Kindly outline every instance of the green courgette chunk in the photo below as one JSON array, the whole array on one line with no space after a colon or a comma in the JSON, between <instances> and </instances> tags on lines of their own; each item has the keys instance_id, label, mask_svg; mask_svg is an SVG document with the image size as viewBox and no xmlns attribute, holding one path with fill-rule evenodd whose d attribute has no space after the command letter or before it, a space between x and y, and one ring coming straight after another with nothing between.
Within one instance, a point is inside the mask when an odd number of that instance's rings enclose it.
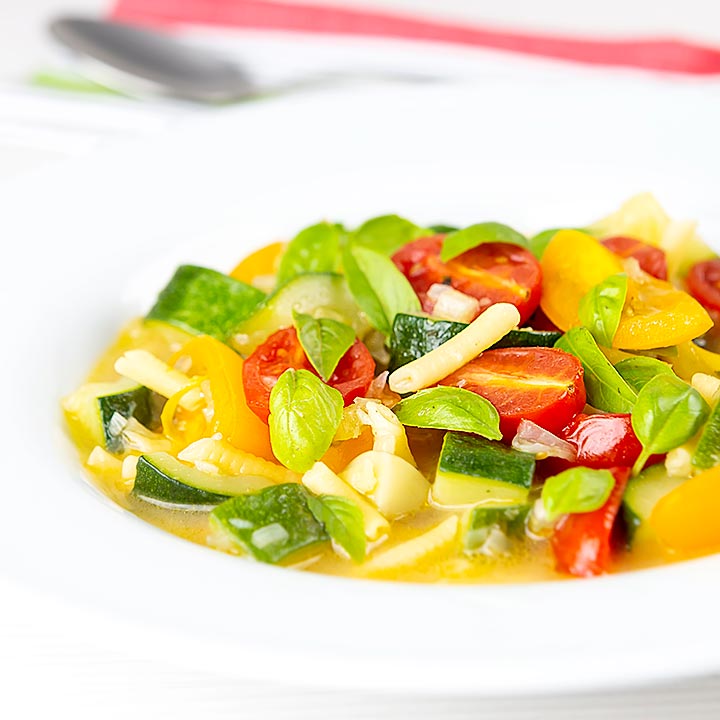
<instances>
[{"instance_id":1,"label":"green courgette chunk","mask_svg":"<svg viewBox=\"0 0 720 720\"><path fill-rule=\"evenodd\" d=\"M260 290L217 271L197 266L183 265L178 268L168 284L161 292L155 304L145 318L149 320L162 321L194 334L207 334L223 342L228 342L241 322L251 315L265 296Z\"/></svg>"},{"instance_id":2,"label":"green courgette chunk","mask_svg":"<svg viewBox=\"0 0 720 720\"><path fill-rule=\"evenodd\" d=\"M525 528L525 522L530 508L530 504L519 504L510 506L496 507L480 506L473 508L470 512L466 529L463 538L464 551L471 554L481 550L491 535L493 529L497 529L509 538L523 537Z\"/></svg>"},{"instance_id":3,"label":"green courgette chunk","mask_svg":"<svg viewBox=\"0 0 720 720\"><path fill-rule=\"evenodd\" d=\"M151 429L157 426L159 421L159 415L152 399L152 392L144 386L137 386L97 397L97 403L103 430L106 449L111 452L122 452L123 444L121 437L113 432L111 421L116 413L127 419L133 417L141 424Z\"/></svg>"},{"instance_id":4,"label":"green courgette chunk","mask_svg":"<svg viewBox=\"0 0 720 720\"><path fill-rule=\"evenodd\" d=\"M392 371L430 352L466 328L468 324L457 322L430 318L407 314L396 314L389 342L391 359L389 369ZM538 331L526 328L511 331L491 348L528 347L535 346L552 347L563 333L552 331Z\"/></svg>"},{"instance_id":5,"label":"green courgette chunk","mask_svg":"<svg viewBox=\"0 0 720 720\"><path fill-rule=\"evenodd\" d=\"M369 328L367 320L351 296L344 278L334 273L308 273L297 276L281 287L266 299L249 318L239 325L233 343L234 348L244 355L248 355L271 334L277 330L293 325L293 311L308 314L316 318L329 318L341 321L353 327L357 336L362 337Z\"/></svg>"},{"instance_id":6,"label":"green courgette chunk","mask_svg":"<svg viewBox=\"0 0 720 720\"><path fill-rule=\"evenodd\" d=\"M288 483L267 488L258 492L234 498L217 507L211 514L210 519L214 531L258 560L272 564L291 559L302 551L329 540L329 536L310 510L307 503L308 493L303 486L295 483Z\"/></svg>"},{"instance_id":7,"label":"green courgette chunk","mask_svg":"<svg viewBox=\"0 0 720 720\"><path fill-rule=\"evenodd\" d=\"M515 450L500 443L464 433L448 432L444 439L432 491L433 500L440 505L453 506L481 503L486 504L519 504L527 502L534 475L535 459L533 455Z\"/></svg>"},{"instance_id":8,"label":"green courgette chunk","mask_svg":"<svg viewBox=\"0 0 720 720\"><path fill-rule=\"evenodd\" d=\"M203 477L208 475L187 466L169 454L160 452L141 456L138 460L134 486L131 492L133 496L154 504L166 506L188 507L199 510L198 506L209 507L215 506L227 500L227 495L210 492L197 486L203 484Z\"/></svg>"}]
</instances>

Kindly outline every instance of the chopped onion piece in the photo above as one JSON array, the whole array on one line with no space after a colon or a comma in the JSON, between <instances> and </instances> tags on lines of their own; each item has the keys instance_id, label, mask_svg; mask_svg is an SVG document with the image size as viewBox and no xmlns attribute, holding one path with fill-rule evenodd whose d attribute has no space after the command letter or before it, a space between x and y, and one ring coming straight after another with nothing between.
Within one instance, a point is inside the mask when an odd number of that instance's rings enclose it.
<instances>
[{"instance_id":1,"label":"chopped onion piece","mask_svg":"<svg viewBox=\"0 0 720 720\"><path fill-rule=\"evenodd\" d=\"M480 304L477 299L442 283L435 283L428 288L427 297L435 302L432 313L433 317L459 322L470 323L480 312Z\"/></svg>"},{"instance_id":2,"label":"chopped onion piece","mask_svg":"<svg viewBox=\"0 0 720 720\"><path fill-rule=\"evenodd\" d=\"M261 549L276 544L283 544L288 540L289 534L285 527L278 523L273 523L259 528L252 533L251 538L251 542L257 547Z\"/></svg>"},{"instance_id":3,"label":"chopped onion piece","mask_svg":"<svg viewBox=\"0 0 720 720\"><path fill-rule=\"evenodd\" d=\"M516 434L512 442L512 447L517 450L531 454L539 458L556 457L570 461L574 461L577 457L577 452L574 446L531 421L523 419L520 423Z\"/></svg>"}]
</instances>

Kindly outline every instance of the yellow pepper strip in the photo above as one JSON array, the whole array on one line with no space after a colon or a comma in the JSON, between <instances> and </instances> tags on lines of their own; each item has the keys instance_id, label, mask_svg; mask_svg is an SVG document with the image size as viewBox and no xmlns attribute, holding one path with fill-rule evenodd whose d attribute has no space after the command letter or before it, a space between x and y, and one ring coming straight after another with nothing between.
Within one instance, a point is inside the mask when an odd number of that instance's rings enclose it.
<instances>
[{"instance_id":1,"label":"yellow pepper strip","mask_svg":"<svg viewBox=\"0 0 720 720\"><path fill-rule=\"evenodd\" d=\"M720 548L720 524L717 519L720 515L720 465L684 482L661 499L654 508L649 520L650 525L660 542L668 549L682 553L692 554L711 551Z\"/></svg>"},{"instance_id":2,"label":"yellow pepper strip","mask_svg":"<svg viewBox=\"0 0 720 720\"><path fill-rule=\"evenodd\" d=\"M685 342L677 346L677 355L674 357L668 356L667 360L672 364L673 369L680 378L690 383L693 377L697 372L720 377L720 354L709 351L692 342Z\"/></svg>"},{"instance_id":3,"label":"yellow pepper strip","mask_svg":"<svg viewBox=\"0 0 720 720\"><path fill-rule=\"evenodd\" d=\"M565 331L579 324L578 309L581 298L593 287L609 276L622 272L623 268L620 259L591 236L577 230L562 230L557 232L545 250L541 262L543 281L541 307L550 320L561 329Z\"/></svg>"},{"instance_id":4,"label":"yellow pepper strip","mask_svg":"<svg viewBox=\"0 0 720 720\"><path fill-rule=\"evenodd\" d=\"M273 459L268 426L259 419L247 405L242 379L243 371L243 359L227 346L210 336L199 336L192 339L178 352L178 356L190 356L194 373L205 376L209 382L211 399L212 418L209 424L211 433L220 433L224 439L237 448L266 459Z\"/></svg>"},{"instance_id":5,"label":"yellow pepper strip","mask_svg":"<svg viewBox=\"0 0 720 720\"><path fill-rule=\"evenodd\" d=\"M274 242L259 249L245 258L231 271L230 276L245 283L252 284L255 279L259 277L276 274L286 246L285 242Z\"/></svg>"},{"instance_id":6,"label":"yellow pepper strip","mask_svg":"<svg viewBox=\"0 0 720 720\"><path fill-rule=\"evenodd\" d=\"M689 341L703 334L713 327L713 322L706 310L689 294L676 288L668 282L660 280L640 271L629 275L627 298L617 330L613 339L613 347L635 350L649 349L672 346Z\"/></svg>"}]
</instances>

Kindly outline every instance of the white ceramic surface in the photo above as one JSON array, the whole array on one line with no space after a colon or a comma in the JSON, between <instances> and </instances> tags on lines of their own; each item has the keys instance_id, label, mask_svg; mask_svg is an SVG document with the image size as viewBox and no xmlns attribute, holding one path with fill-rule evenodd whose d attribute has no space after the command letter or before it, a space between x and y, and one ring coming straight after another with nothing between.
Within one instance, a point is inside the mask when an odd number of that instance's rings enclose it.
<instances>
[{"instance_id":1,"label":"white ceramic surface","mask_svg":"<svg viewBox=\"0 0 720 720\"><path fill-rule=\"evenodd\" d=\"M485 695L540 693L626 686L720 670L720 626L716 623L720 557L589 581L507 586L424 586L342 580L263 566L194 546L147 525L105 500L85 481L62 428L57 399L82 380L94 358L126 319L144 312L177 263L188 260L227 269L248 250L325 216L351 223L385 212L397 212L424 222L466 223L494 218L528 231L563 223L580 224L606 213L635 191L652 189L674 216L699 219L706 238L720 240L720 148L714 139L720 118L718 86L658 84L618 75L614 80L590 76L583 82L487 84L480 87L352 89L343 94L296 97L226 112L148 145L141 142L23 180L4 192L0 236L6 259L1 268L3 413L0 420L4 449L3 520L0 524L0 574L59 601L119 645L144 646L149 656L171 658L193 667L309 685Z\"/></svg>"}]
</instances>

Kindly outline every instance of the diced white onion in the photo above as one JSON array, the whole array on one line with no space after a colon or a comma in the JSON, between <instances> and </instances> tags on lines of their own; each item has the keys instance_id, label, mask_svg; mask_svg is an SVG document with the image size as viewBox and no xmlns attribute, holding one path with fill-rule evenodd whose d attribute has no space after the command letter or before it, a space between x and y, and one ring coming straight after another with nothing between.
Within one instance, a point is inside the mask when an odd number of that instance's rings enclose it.
<instances>
[{"instance_id":1,"label":"diced white onion","mask_svg":"<svg viewBox=\"0 0 720 720\"><path fill-rule=\"evenodd\" d=\"M517 450L531 454L539 458L554 457L560 458L570 461L576 460L577 456L576 448L571 444L531 421L523 419L518 426L518 430L512 442L512 447Z\"/></svg>"},{"instance_id":2,"label":"diced white onion","mask_svg":"<svg viewBox=\"0 0 720 720\"><path fill-rule=\"evenodd\" d=\"M434 303L432 314L433 317L459 322L469 323L480 314L480 304L477 299L445 284L435 283L428 290L427 295Z\"/></svg>"}]
</instances>

